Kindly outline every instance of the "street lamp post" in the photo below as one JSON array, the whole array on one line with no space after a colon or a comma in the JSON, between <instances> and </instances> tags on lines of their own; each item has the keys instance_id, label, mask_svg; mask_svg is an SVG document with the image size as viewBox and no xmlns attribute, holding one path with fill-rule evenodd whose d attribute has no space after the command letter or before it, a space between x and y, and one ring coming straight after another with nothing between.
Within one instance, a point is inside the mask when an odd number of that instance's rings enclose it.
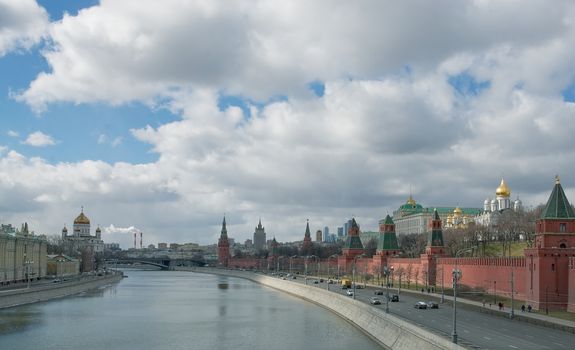
<instances>
[{"instance_id":1,"label":"street lamp post","mask_svg":"<svg viewBox=\"0 0 575 350\"><path fill-rule=\"evenodd\" d=\"M289 269L291 275L292 273L292 259L298 256L296 255L292 256L290 256L289 259Z\"/></svg>"},{"instance_id":2,"label":"street lamp post","mask_svg":"<svg viewBox=\"0 0 575 350\"><path fill-rule=\"evenodd\" d=\"M513 271L511 271L511 307L510 316L509 316L512 320L514 317L514 280Z\"/></svg>"},{"instance_id":3,"label":"street lamp post","mask_svg":"<svg viewBox=\"0 0 575 350\"><path fill-rule=\"evenodd\" d=\"M453 288L453 293L454 297L453 302L453 319L452 342L457 344L458 340L458 337L456 329L456 313L457 291L457 282L461 279L462 275L461 271L458 267L458 257L463 253L470 251L472 251L473 247L472 248L462 249L457 252L455 256L455 267L452 272Z\"/></svg>"},{"instance_id":4,"label":"street lamp post","mask_svg":"<svg viewBox=\"0 0 575 350\"><path fill-rule=\"evenodd\" d=\"M461 276L461 272L459 269L455 268L452 272L453 282L453 291L454 295L453 304L453 320L452 341L453 343L457 344L458 340L458 337L456 329L456 313L457 291L457 283Z\"/></svg>"},{"instance_id":5,"label":"street lamp post","mask_svg":"<svg viewBox=\"0 0 575 350\"><path fill-rule=\"evenodd\" d=\"M30 287L30 268L29 270L30 264L31 264L35 263L31 260L26 259L26 255L25 258L26 272L27 286L28 290Z\"/></svg>"},{"instance_id":6,"label":"street lamp post","mask_svg":"<svg viewBox=\"0 0 575 350\"><path fill-rule=\"evenodd\" d=\"M330 274L330 259L335 257L337 260L338 255L337 254L333 254L327 258L327 275L326 288L329 292L329 283L331 279ZM338 266L339 268L339 263Z\"/></svg>"},{"instance_id":7,"label":"street lamp post","mask_svg":"<svg viewBox=\"0 0 575 350\"><path fill-rule=\"evenodd\" d=\"M307 286L307 273L308 261L307 263L309 256L306 256L304 259L304 281Z\"/></svg>"},{"instance_id":8,"label":"street lamp post","mask_svg":"<svg viewBox=\"0 0 575 350\"><path fill-rule=\"evenodd\" d=\"M384 267L384 274L386 286L386 305L385 312L388 313L389 313L389 281L390 269L387 265L385 266Z\"/></svg>"},{"instance_id":9,"label":"street lamp post","mask_svg":"<svg viewBox=\"0 0 575 350\"><path fill-rule=\"evenodd\" d=\"M355 279L356 265L356 260L361 257L364 257L364 254L362 254L354 257L353 262L352 278L353 292L353 298L355 301L356 297L356 283Z\"/></svg>"},{"instance_id":10,"label":"street lamp post","mask_svg":"<svg viewBox=\"0 0 575 350\"><path fill-rule=\"evenodd\" d=\"M445 302L444 285L444 264L442 264L442 283L441 288L442 286L441 295L441 303L443 304Z\"/></svg>"}]
</instances>

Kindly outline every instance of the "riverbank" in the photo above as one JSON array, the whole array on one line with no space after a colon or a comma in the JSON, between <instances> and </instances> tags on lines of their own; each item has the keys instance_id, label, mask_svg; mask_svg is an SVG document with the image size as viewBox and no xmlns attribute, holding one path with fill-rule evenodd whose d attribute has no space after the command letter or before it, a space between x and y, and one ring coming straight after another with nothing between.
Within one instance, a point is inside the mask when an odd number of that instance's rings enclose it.
<instances>
[{"instance_id":1,"label":"riverbank","mask_svg":"<svg viewBox=\"0 0 575 350\"><path fill-rule=\"evenodd\" d=\"M230 270L198 267L199 268L177 268L179 270L221 275L248 279L257 283L288 293L319 305L333 312L359 328L386 349L401 350L415 349L426 350L450 349L457 350L464 348L440 336L413 325L399 318L364 303L321 289L289 281L245 271Z\"/></svg>"},{"instance_id":2,"label":"riverbank","mask_svg":"<svg viewBox=\"0 0 575 350\"><path fill-rule=\"evenodd\" d=\"M122 272L101 276L92 276L76 281L70 281L62 283L58 283L50 284L28 289L24 288L4 291L0 294L0 309L38 302L47 301L53 299L60 298L72 295L120 281L123 277Z\"/></svg>"}]
</instances>

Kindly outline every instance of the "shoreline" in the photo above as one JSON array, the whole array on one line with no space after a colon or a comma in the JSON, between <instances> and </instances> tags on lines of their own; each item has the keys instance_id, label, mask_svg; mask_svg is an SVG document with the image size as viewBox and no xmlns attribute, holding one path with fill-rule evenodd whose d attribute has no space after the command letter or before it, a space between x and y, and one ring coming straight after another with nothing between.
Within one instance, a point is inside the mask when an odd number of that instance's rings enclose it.
<instances>
[{"instance_id":1,"label":"shoreline","mask_svg":"<svg viewBox=\"0 0 575 350\"><path fill-rule=\"evenodd\" d=\"M115 273L110 275L100 276L94 276L86 280L74 281L61 284L47 285L36 288L8 290L0 294L0 309L10 308L12 307L57 299L73 295L113 283L119 282L123 277L123 273Z\"/></svg>"},{"instance_id":2,"label":"shoreline","mask_svg":"<svg viewBox=\"0 0 575 350\"><path fill-rule=\"evenodd\" d=\"M330 311L349 322L370 337L385 349L401 350L416 349L423 350L450 349L457 350L465 348L429 331L425 330L397 317L358 301L314 287L298 284L264 275L260 275L249 272L212 268L196 267L194 268L179 268L175 270L228 276L247 279L260 284L264 285L300 298L320 306Z\"/></svg>"}]
</instances>

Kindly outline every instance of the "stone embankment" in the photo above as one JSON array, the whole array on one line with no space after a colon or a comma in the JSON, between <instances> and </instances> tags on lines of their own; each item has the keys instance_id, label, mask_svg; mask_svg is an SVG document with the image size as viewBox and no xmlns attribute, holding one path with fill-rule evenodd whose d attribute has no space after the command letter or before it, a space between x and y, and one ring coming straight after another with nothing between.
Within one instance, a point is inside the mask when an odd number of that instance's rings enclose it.
<instances>
[{"instance_id":1,"label":"stone embankment","mask_svg":"<svg viewBox=\"0 0 575 350\"><path fill-rule=\"evenodd\" d=\"M336 293L329 292L323 289L263 275L241 271L210 268L195 268L190 271L245 278L253 281L291 294L319 305L337 314L359 328L385 348L396 350L409 350L413 349L424 350L452 349L457 350L465 348L451 342L443 337L420 328L372 306Z\"/></svg>"},{"instance_id":2,"label":"stone embankment","mask_svg":"<svg viewBox=\"0 0 575 350\"><path fill-rule=\"evenodd\" d=\"M62 283L49 284L28 289L5 290L0 293L0 309L5 308L60 298L76 294L120 281L123 277L122 272L103 276L93 276L81 279L77 281L69 281Z\"/></svg>"}]
</instances>

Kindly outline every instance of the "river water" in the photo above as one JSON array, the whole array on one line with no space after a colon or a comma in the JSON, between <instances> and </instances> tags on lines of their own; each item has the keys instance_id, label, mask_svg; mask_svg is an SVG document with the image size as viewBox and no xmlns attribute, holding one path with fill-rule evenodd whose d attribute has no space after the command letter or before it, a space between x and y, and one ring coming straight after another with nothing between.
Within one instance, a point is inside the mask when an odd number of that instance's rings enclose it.
<instances>
[{"instance_id":1,"label":"river water","mask_svg":"<svg viewBox=\"0 0 575 350\"><path fill-rule=\"evenodd\" d=\"M289 295L243 279L186 272L180 272L125 270L127 276L118 284L63 299L0 310L0 350L19 349L107 349L272 349L276 350L317 349L380 349L378 345L360 331L342 319L318 306Z\"/></svg>"}]
</instances>

